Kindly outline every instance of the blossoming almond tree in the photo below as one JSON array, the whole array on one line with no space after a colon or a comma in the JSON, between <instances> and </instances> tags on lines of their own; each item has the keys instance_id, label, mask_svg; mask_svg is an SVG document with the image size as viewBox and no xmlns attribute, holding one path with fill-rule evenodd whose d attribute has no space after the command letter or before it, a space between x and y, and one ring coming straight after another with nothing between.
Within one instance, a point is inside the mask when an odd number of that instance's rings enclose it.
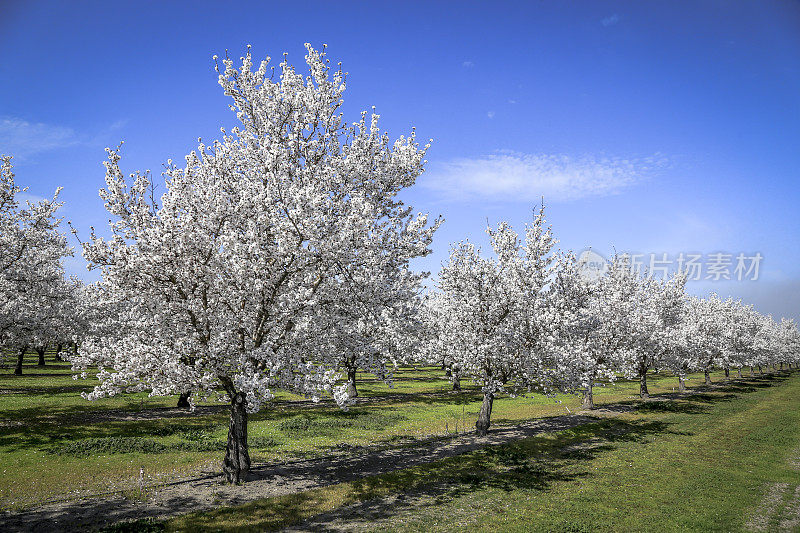
<instances>
[{"instance_id":1,"label":"blossoming almond tree","mask_svg":"<svg viewBox=\"0 0 800 533\"><path fill-rule=\"evenodd\" d=\"M58 200L60 189L56 191L52 199L28 203L21 207L18 195L26 190L16 185L11 156L0 156L0 347L14 348L18 354L15 374L22 374L23 357L27 348L35 346L43 347L56 335L60 319L63 315L64 303L70 292L70 283L65 279L62 259L72 254L64 235L59 229L61 219L55 215L62 204Z\"/></svg>"},{"instance_id":2,"label":"blossoming almond tree","mask_svg":"<svg viewBox=\"0 0 800 533\"><path fill-rule=\"evenodd\" d=\"M790 369L793 364L797 364L798 358L800 358L800 331L798 330L797 323L792 319L782 318L779 327L779 341L778 360L782 369L785 363Z\"/></svg>"},{"instance_id":3,"label":"blossoming almond tree","mask_svg":"<svg viewBox=\"0 0 800 533\"><path fill-rule=\"evenodd\" d=\"M707 298L690 297L687 309L687 318L684 322L683 333L689 354L694 358L693 368L704 373L705 384L711 384L710 374L711 368L716 365L725 366L723 359L726 353L730 352L727 343L726 329L729 316L727 304L714 293Z\"/></svg>"},{"instance_id":4,"label":"blossoming almond tree","mask_svg":"<svg viewBox=\"0 0 800 533\"><path fill-rule=\"evenodd\" d=\"M730 377L730 368L737 368L738 377L741 377L741 368L752 350L754 339L754 335L757 331L754 318L757 313L749 306L743 304L741 300L736 300L728 297L723 303L723 312L716 318L721 321L721 337L719 341L722 351L722 355L718 363L724 368L726 382Z\"/></svg>"},{"instance_id":5,"label":"blossoming almond tree","mask_svg":"<svg viewBox=\"0 0 800 533\"><path fill-rule=\"evenodd\" d=\"M406 360L416 347L417 331L420 327L419 297L420 283L426 273L416 273L404 268L394 269L384 272L373 272L369 270L370 265L381 265L382 261L369 261L352 270L347 277L341 280L336 299L320 303L314 319L317 324L313 338L309 338L304 349L310 356L325 359L330 353L334 356L328 363L347 374L348 395L351 399L358 396L356 385L356 372L360 370L368 372L390 384L394 370L399 361Z\"/></svg>"},{"instance_id":6,"label":"blossoming almond tree","mask_svg":"<svg viewBox=\"0 0 800 533\"><path fill-rule=\"evenodd\" d=\"M458 354L449 343L452 336L448 329L457 324L457 317L446 315L450 313L458 313L457 307L449 304L444 292L431 290L425 294L420 307L420 318L423 326L419 333L418 340L419 355L414 362L426 365L437 366L446 371L446 376L451 380L453 391L461 391L461 377L460 358Z\"/></svg>"},{"instance_id":7,"label":"blossoming almond tree","mask_svg":"<svg viewBox=\"0 0 800 533\"><path fill-rule=\"evenodd\" d=\"M494 249L504 266L505 277L512 293L517 295L514 312L511 316L511 326L517 336L516 350L522 354L524 374L518 386L536 387L542 392L548 393L561 388L565 377L571 374L571 360L562 358L554 348L556 337L555 325L558 319L557 311L554 307L548 285L551 279L556 258L552 252L557 243L552 231L545 218L545 206L543 201L531 224L525 225L525 241L521 244L515 231L508 224L500 223L496 231L488 230Z\"/></svg>"},{"instance_id":8,"label":"blossoming almond tree","mask_svg":"<svg viewBox=\"0 0 800 533\"><path fill-rule=\"evenodd\" d=\"M620 370L630 377L637 377L640 382L640 396L644 399L648 398L647 371L657 364L669 366L668 359L674 356L679 339L679 327L684 297L685 276L677 273L665 280L655 280L632 269L629 257L624 254L617 254L610 263L606 275L601 280L604 285L602 292L607 300L603 320L608 322L609 335L620 341L614 343L615 355L621 363Z\"/></svg>"},{"instance_id":9,"label":"blossoming almond tree","mask_svg":"<svg viewBox=\"0 0 800 533\"><path fill-rule=\"evenodd\" d=\"M571 380L567 379L564 388L583 391L583 408L594 409L593 388L597 379L615 380L619 369L624 365L623 355L627 353L628 337L621 334L623 330L619 326L627 317L617 315L626 309L624 302L619 301L613 276L590 279L584 275L574 254L568 252L560 255L555 270L555 274L550 286L552 302L555 309L556 344L561 354L559 359L568 361L571 367Z\"/></svg>"},{"instance_id":10,"label":"blossoming almond tree","mask_svg":"<svg viewBox=\"0 0 800 533\"><path fill-rule=\"evenodd\" d=\"M597 313L601 322L598 336L606 355L598 353L597 357L609 359L615 371L621 372L629 376L637 375L638 363L635 341L639 326L636 314L641 296L637 275L631 269L629 256L622 254L616 254L608 263L608 267L603 276L597 279L595 291L598 309Z\"/></svg>"},{"instance_id":11,"label":"blossoming almond tree","mask_svg":"<svg viewBox=\"0 0 800 533\"><path fill-rule=\"evenodd\" d=\"M681 327L686 305L685 275L678 272L665 279L658 280L648 276L640 278L639 287L640 295L639 302L640 306L636 314L639 325L637 331L635 351L639 354L640 393L643 398L648 397L646 378L647 369L651 366L673 368L677 366L674 359L678 358L681 339Z\"/></svg>"},{"instance_id":12,"label":"blossoming almond tree","mask_svg":"<svg viewBox=\"0 0 800 533\"><path fill-rule=\"evenodd\" d=\"M452 246L449 261L441 270L439 284L441 295L431 301L442 308L429 315L443 322L432 328L440 337L436 347L449 353L444 357L482 388L483 402L476 425L477 435L484 436L489 429L494 397L500 391L514 392L537 384L544 376L546 365L543 359L548 338L544 325L553 322L546 317L545 288L552 259L549 254L554 244L550 230L545 225L544 213L540 211L532 223L526 227L526 243L521 245L517 234L507 223L500 223L496 229L487 229L496 258L483 258L479 249L467 241Z\"/></svg>"},{"instance_id":13,"label":"blossoming almond tree","mask_svg":"<svg viewBox=\"0 0 800 533\"><path fill-rule=\"evenodd\" d=\"M92 399L127 391L151 390L152 396L194 391L194 397L222 390L230 405L230 423L223 469L229 482L245 481L250 465L247 443L248 414L259 410L271 397L271 387L291 388L315 399L328 390L341 405L348 401L346 386L336 386L337 374L330 362L339 355L325 339L325 325L319 319L321 309L337 300L353 279L365 274L371 286L392 285L411 259L427 254L438 221L429 225L425 215L416 215L396 197L401 190L412 185L423 169L425 149L418 145L413 134L393 142L378 130L378 115L362 113L360 121L347 126L340 111L346 78L340 66L333 71L324 53L306 45L309 75L301 75L284 59L276 72L269 70L269 58L254 69L249 47L238 68L226 57L218 67L219 81L241 124L212 145L199 144L180 167L170 164L165 174L167 188L159 206L148 200L149 174L137 173L126 179L119 167L119 150L110 150L102 199L113 218L110 239L93 234L84 247L85 257L103 273L99 292L104 300L122 302L119 333L83 341L75 368L98 364L101 383L88 397ZM375 299L375 291L358 294L373 311L392 303Z\"/></svg>"},{"instance_id":14,"label":"blossoming almond tree","mask_svg":"<svg viewBox=\"0 0 800 533\"><path fill-rule=\"evenodd\" d=\"M766 315L758 314L758 331L754 338L753 351L753 356L751 362L751 373L753 365L759 369L759 374L763 374L764 367L775 363L779 360L782 349L780 325L775 321L771 315Z\"/></svg>"}]
</instances>

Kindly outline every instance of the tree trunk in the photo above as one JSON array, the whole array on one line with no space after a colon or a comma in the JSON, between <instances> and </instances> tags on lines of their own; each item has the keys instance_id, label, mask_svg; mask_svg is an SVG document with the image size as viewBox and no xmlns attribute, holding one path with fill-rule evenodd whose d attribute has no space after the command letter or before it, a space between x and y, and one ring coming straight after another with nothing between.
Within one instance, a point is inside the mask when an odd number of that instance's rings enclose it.
<instances>
[{"instance_id":1,"label":"tree trunk","mask_svg":"<svg viewBox=\"0 0 800 533\"><path fill-rule=\"evenodd\" d=\"M750 377L753 377L754 375L754 370L753 366L750 366Z\"/></svg>"},{"instance_id":2,"label":"tree trunk","mask_svg":"<svg viewBox=\"0 0 800 533\"><path fill-rule=\"evenodd\" d=\"M494 392L485 392L481 409L476 424L477 435L482 437L486 435L490 426L490 420L494 396Z\"/></svg>"},{"instance_id":3,"label":"tree trunk","mask_svg":"<svg viewBox=\"0 0 800 533\"><path fill-rule=\"evenodd\" d=\"M590 379L588 385L585 390L584 393L582 405L583 409L591 410L595 408L593 400L593 379Z\"/></svg>"},{"instance_id":4,"label":"tree trunk","mask_svg":"<svg viewBox=\"0 0 800 533\"><path fill-rule=\"evenodd\" d=\"M737 370L737 376L738 378L742 378L741 367L738 367Z\"/></svg>"},{"instance_id":5,"label":"tree trunk","mask_svg":"<svg viewBox=\"0 0 800 533\"><path fill-rule=\"evenodd\" d=\"M45 366L45 351L46 347L36 347L35 349L38 355L38 361L37 366Z\"/></svg>"},{"instance_id":6,"label":"tree trunk","mask_svg":"<svg viewBox=\"0 0 800 533\"><path fill-rule=\"evenodd\" d=\"M57 344L56 347L56 352L54 357L54 361L59 362L63 361L60 355L63 345L64 344Z\"/></svg>"},{"instance_id":7,"label":"tree trunk","mask_svg":"<svg viewBox=\"0 0 800 533\"><path fill-rule=\"evenodd\" d=\"M226 454L224 459L223 468L228 483L240 483L245 481L251 465L247 441L247 425L248 417L246 409L246 396L239 392L232 396L230 409L230 422L227 443Z\"/></svg>"},{"instance_id":8,"label":"tree trunk","mask_svg":"<svg viewBox=\"0 0 800 533\"><path fill-rule=\"evenodd\" d=\"M681 376L679 376L679 393L680 391L682 393L686 391L685 378Z\"/></svg>"},{"instance_id":9,"label":"tree trunk","mask_svg":"<svg viewBox=\"0 0 800 533\"><path fill-rule=\"evenodd\" d=\"M22 375L22 371L23 361L26 350L27 347L22 347L19 351L18 355L17 362L14 373L16 375Z\"/></svg>"},{"instance_id":10,"label":"tree trunk","mask_svg":"<svg viewBox=\"0 0 800 533\"><path fill-rule=\"evenodd\" d=\"M784 364L785 363L781 362L780 363L779 369L782 371L784 368Z\"/></svg>"},{"instance_id":11,"label":"tree trunk","mask_svg":"<svg viewBox=\"0 0 800 533\"><path fill-rule=\"evenodd\" d=\"M759 364L758 369L760 375L764 375L763 368Z\"/></svg>"},{"instance_id":12,"label":"tree trunk","mask_svg":"<svg viewBox=\"0 0 800 533\"><path fill-rule=\"evenodd\" d=\"M709 370L710 369L706 368L704 370L704 377L705 383L706 385L710 385L712 382L710 376Z\"/></svg>"},{"instance_id":13,"label":"tree trunk","mask_svg":"<svg viewBox=\"0 0 800 533\"><path fill-rule=\"evenodd\" d=\"M187 391L180 394L177 404L177 408L190 408L189 398L191 394L191 391Z\"/></svg>"},{"instance_id":14,"label":"tree trunk","mask_svg":"<svg viewBox=\"0 0 800 533\"><path fill-rule=\"evenodd\" d=\"M461 391L460 378L461 378L460 373L461 372L454 372L452 378L453 383L452 390L455 391Z\"/></svg>"},{"instance_id":15,"label":"tree trunk","mask_svg":"<svg viewBox=\"0 0 800 533\"><path fill-rule=\"evenodd\" d=\"M649 399L649 393L647 385L647 378L646 369L642 370L644 371L640 371L640 397L643 399Z\"/></svg>"},{"instance_id":16,"label":"tree trunk","mask_svg":"<svg viewBox=\"0 0 800 533\"><path fill-rule=\"evenodd\" d=\"M348 395L352 398L358 398L358 392L356 386L356 369L354 368L352 369L348 369L347 375L348 377Z\"/></svg>"},{"instance_id":17,"label":"tree trunk","mask_svg":"<svg viewBox=\"0 0 800 533\"><path fill-rule=\"evenodd\" d=\"M727 367L724 368L725 377L725 381L729 381L730 379L730 369Z\"/></svg>"}]
</instances>

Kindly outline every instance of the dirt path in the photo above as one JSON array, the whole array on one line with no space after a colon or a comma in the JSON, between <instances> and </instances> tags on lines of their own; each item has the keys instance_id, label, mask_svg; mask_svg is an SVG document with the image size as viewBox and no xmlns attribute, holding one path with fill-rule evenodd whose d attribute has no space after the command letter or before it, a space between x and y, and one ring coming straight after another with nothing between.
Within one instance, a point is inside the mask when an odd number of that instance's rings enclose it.
<instances>
[{"instance_id":1,"label":"dirt path","mask_svg":"<svg viewBox=\"0 0 800 533\"><path fill-rule=\"evenodd\" d=\"M496 428L485 437L480 438L471 433L416 445L354 454L333 458L321 458L282 464L254 466L248 483L240 486L226 485L220 475L212 474L163 486L145 502L138 502L115 495L106 497L45 505L25 512L0 514L0 530L5 532L24 531L38 531L47 532L92 530L121 521L150 517L164 518L194 511L241 504L258 499L299 492L313 488L349 481L439 460L473 451L482 447L500 444L548 432L564 430L598 420L596 416L575 414L536 420L522 425ZM614 413L608 412L600 415L610 416Z\"/></svg>"},{"instance_id":2,"label":"dirt path","mask_svg":"<svg viewBox=\"0 0 800 533\"><path fill-rule=\"evenodd\" d=\"M768 486L755 514L746 525L747 531L760 532L768 531L787 532L795 532L800 530L800 485L791 485L787 483L773 483ZM800 449L797 449L788 462L790 468L800 471Z\"/></svg>"}]
</instances>

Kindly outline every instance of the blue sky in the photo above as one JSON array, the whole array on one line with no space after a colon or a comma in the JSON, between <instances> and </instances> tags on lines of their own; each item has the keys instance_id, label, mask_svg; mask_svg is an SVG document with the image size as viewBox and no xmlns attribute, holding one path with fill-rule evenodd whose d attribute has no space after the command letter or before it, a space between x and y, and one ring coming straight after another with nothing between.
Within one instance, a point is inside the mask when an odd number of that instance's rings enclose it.
<instances>
[{"instance_id":1,"label":"blue sky","mask_svg":"<svg viewBox=\"0 0 800 533\"><path fill-rule=\"evenodd\" d=\"M210 140L235 123L212 67L213 54L241 55L249 42L256 57L280 57L284 50L295 65L303 63L303 43L328 44L329 55L349 71L345 113L355 121L360 110L376 106L383 127L395 138L415 126L421 138L434 138L427 171L405 198L419 210L446 217L431 255L416 266L436 272L452 241L468 238L485 245L484 225L504 219L521 228L543 194L560 246L578 251L590 247L605 256L616 250L638 253L762 254L758 281L695 281L689 291L705 295L709 290L746 299L764 312L800 318L800 209L800 2L401 2L381 4L361 2L201 3L161 2L0 2L0 152L14 154L19 182L30 186L31 195L46 196L63 185L64 216L83 232L108 220L96 191L103 183L104 148L124 140L123 167L158 171L168 158L179 160L202 137ZM67 265L71 271L91 280L78 257Z\"/></svg>"}]
</instances>

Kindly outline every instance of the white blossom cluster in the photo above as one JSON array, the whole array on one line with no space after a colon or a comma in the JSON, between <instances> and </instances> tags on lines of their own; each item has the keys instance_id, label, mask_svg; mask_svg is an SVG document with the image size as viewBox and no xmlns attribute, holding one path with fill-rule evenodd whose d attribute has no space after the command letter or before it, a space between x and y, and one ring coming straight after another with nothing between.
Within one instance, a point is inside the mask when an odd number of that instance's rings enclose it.
<instances>
[{"instance_id":1,"label":"white blossom cluster","mask_svg":"<svg viewBox=\"0 0 800 533\"><path fill-rule=\"evenodd\" d=\"M72 319L77 305L75 299L80 284L75 280L65 278L62 259L73 254L59 228L61 219L56 216L61 204L58 200L60 189L56 191L52 199L20 204L19 194L27 190L16 185L11 156L0 156L0 348L13 350L20 354L17 369L21 372L22 353L28 348L42 348L52 342L63 342L73 329Z\"/></svg>"},{"instance_id":2,"label":"white blossom cluster","mask_svg":"<svg viewBox=\"0 0 800 533\"><path fill-rule=\"evenodd\" d=\"M107 150L106 187L100 193L112 218L110 239L93 234L84 247L84 255L103 275L95 293L100 307L115 308L113 330L85 339L74 367L79 371L98 364L101 383L89 397L96 398L126 391L149 390L154 396L192 391L199 395L221 390L230 398L243 393L248 412L255 412L272 397L272 387L291 389L315 399L327 391L342 405L349 397L336 382L346 356L355 366L386 375L385 363L403 343L404 331L416 323L414 302L422 275L409 271L409 260L427 254L439 221L430 222L397 199L398 192L413 184L423 168L425 149L417 144L414 133L393 142L378 129L378 115L364 112L357 123L346 125L340 111L346 76L340 68L332 69L324 53L307 46L308 76L301 75L284 59L274 71L265 60L255 70L249 49L237 68L229 57L218 64L219 81L242 125L186 156L184 166L168 165L165 192L158 203L148 196L153 181L149 173L122 174L119 148Z\"/></svg>"},{"instance_id":3,"label":"white blossom cluster","mask_svg":"<svg viewBox=\"0 0 800 533\"><path fill-rule=\"evenodd\" d=\"M463 242L453 245L449 260L440 271L438 291L428 296L426 316L430 325L426 328L431 337L426 349L431 361L443 361L458 373L469 377L483 389L485 399L481 417L487 424L480 432L486 431L493 398L498 391L515 393L532 389L549 390L555 376L561 372L560 361L554 357L553 321L555 308L548 304L545 291L553 262L551 251L555 244L550 228L545 226L543 206L526 228L524 244L509 224L502 223L496 228L487 228L495 258L485 258L473 243Z\"/></svg>"}]
</instances>

